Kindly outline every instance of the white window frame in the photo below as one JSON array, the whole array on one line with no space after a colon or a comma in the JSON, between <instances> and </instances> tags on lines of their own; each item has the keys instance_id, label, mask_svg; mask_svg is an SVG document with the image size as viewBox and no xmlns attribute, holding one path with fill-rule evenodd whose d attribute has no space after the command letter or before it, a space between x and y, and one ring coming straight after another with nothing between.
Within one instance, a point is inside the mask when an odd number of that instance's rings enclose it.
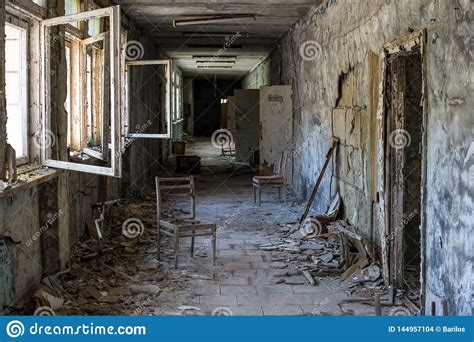
<instances>
[{"instance_id":1,"label":"white window frame","mask_svg":"<svg viewBox=\"0 0 474 342\"><path fill-rule=\"evenodd\" d=\"M42 103L43 107L42 118L43 122L42 129L42 144L45 148L41 152L42 160L43 164L50 167L108 176L121 177L121 166L122 162L121 153L121 85L122 81L121 76L121 67L123 63L124 56L121 48L120 6L112 6L110 7L64 16L43 20L41 23L41 45L42 67ZM110 167L82 164L73 162L51 159L51 146L46 143L47 139L47 133L50 128L50 96L49 92L50 84L49 46L50 42L49 28L53 26L70 24L82 20L88 20L103 17L108 17L110 22L110 29L108 33L109 38L110 60L109 71L110 69L110 98L111 154Z\"/></svg>"},{"instance_id":2,"label":"white window frame","mask_svg":"<svg viewBox=\"0 0 474 342\"><path fill-rule=\"evenodd\" d=\"M125 71L125 85L124 114L125 112L124 127L125 137L130 138L139 138L162 139L167 139L171 138L171 127L172 121L171 114L172 110L171 106L172 94L172 61L168 59L169 60L150 60L128 61L125 62L126 66ZM129 101L130 85L128 73L129 68L133 66L142 66L144 65L165 65L167 69L166 72L166 88L167 94L165 94L165 115L167 128L166 129L166 133L149 134L145 133L134 133L130 132L130 114Z\"/></svg>"},{"instance_id":3,"label":"white window frame","mask_svg":"<svg viewBox=\"0 0 474 342\"><path fill-rule=\"evenodd\" d=\"M23 147L23 151L16 151L16 155L21 157L16 157L16 164L19 165L26 164L30 161L29 148L29 141L28 137L29 127L29 110L28 101L29 97L28 92L29 87L28 62L28 50L29 46L28 39L29 32L28 31L28 24L19 18L14 17L14 19L10 21L11 16L5 20L5 25L9 26L21 31L20 41L21 57L20 69L21 73L20 86L20 92L19 96L21 117ZM8 111L7 113L7 126L8 124Z\"/></svg>"},{"instance_id":4,"label":"white window frame","mask_svg":"<svg viewBox=\"0 0 474 342\"><path fill-rule=\"evenodd\" d=\"M109 148L107 140L107 121L105 115L105 109L103 103L100 108L101 126L101 135L102 143L100 152L96 151L85 146L82 149L83 152L97 159L107 161L108 157L108 152ZM107 43L107 35L105 32L94 36L84 39L80 41L80 55L85 58L87 64L87 48L88 46L102 41L104 44L104 61L103 66L105 71L105 52L109 48L105 47ZM102 99L105 100L106 89L107 88L103 87L102 92ZM102 79L101 84L104 85L105 83L105 76L102 72ZM86 97L93 91L92 84L91 89L87 88L88 93ZM93 105L92 103L88 103L89 107ZM91 117L91 123L94 121Z\"/></svg>"}]
</instances>

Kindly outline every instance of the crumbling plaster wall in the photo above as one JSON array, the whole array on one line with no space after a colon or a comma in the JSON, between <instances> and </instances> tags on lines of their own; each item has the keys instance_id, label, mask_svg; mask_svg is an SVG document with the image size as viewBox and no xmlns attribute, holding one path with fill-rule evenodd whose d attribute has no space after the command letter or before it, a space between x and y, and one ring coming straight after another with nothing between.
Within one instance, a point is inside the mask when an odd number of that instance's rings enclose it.
<instances>
[{"instance_id":1,"label":"crumbling plaster wall","mask_svg":"<svg viewBox=\"0 0 474 342\"><path fill-rule=\"evenodd\" d=\"M272 84L292 84L294 96L294 147L303 146L294 159L294 189L302 198L307 198L323 162L333 134L333 111L340 96L338 77L353 68L355 80L353 91L354 106L362 109L361 124L369 129L371 100L369 88L371 74L368 55L371 50L380 56L384 43L405 35L415 28L425 28L427 33L426 71L427 123L425 214L426 248L424 252L426 292L425 302L448 300L450 314L472 314L474 277L473 190L473 116L472 81L469 77L472 66L472 41L468 28L472 26L472 4L467 0L438 1L434 0L406 0L348 1L329 0L301 19L279 42L278 48L269 56ZM362 135L362 146L368 146L367 150L362 149L362 162L356 168L357 182L363 185L355 198L344 196L346 216L366 237L373 237L376 246L380 246L384 235L384 224L376 220L371 224L370 167L381 170L381 165L370 165L371 158L365 156L371 149L368 135ZM333 165L326 174L314 205L316 210L324 210L336 185L333 176L338 174ZM303 44L313 44L315 57L302 58ZM249 74L245 85L260 78ZM344 185L352 185L349 177L343 177ZM253 82L252 88L260 87Z\"/></svg>"},{"instance_id":2,"label":"crumbling plaster wall","mask_svg":"<svg viewBox=\"0 0 474 342\"><path fill-rule=\"evenodd\" d=\"M21 303L35 287L45 273L45 264L53 272L68 267L73 245L79 239L87 236L86 223L90 223L92 218L91 204L124 196L131 185L136 183L141 190L144 186L139 183L144 181L156 165L148 159L151 154L156 160L161 154L158 140L146 141L135 140L122 151L135 155L132 160L125 155L123 168L124 178L120 179L76 172L58 171L45 179L35 178L21 187L8 192L7 196L0 196L0 238L7 236L19 244L10 243L8 252L12 267L5 268L1 264L2 270L11 270L11 282L7 283L11 288L2 290L12 294L11 299L0 295L0 313L6 306ZM0 152L6 145L6 121L7 115L5 107L4 41L5 1L0 2ZM144 58L159 59L157 47L149 41L124 15L122 18L131 38L142 41L145 53ZM32 86L29 98L30 122L29 135L33 140L35 133L39 131L39 109L37 88ZM54 129L58 138L52 152L64 158L65 148L66 126L64 120L53 120L56 124ZM62 15L64 9L62 0L56 1L48 0L49 7L44 11L35 12L36 17L47 13L51 17ZM51 95L58 104L65 101L66 78L62 78ZM38 54L32 51L29 62L31 81L33 85L39 74ZM65 65L63 54L51 54L54 59L51 72L56 73ZM30 141L30 150L32 162L38 162L39 149ZM31 3L14 0L15 4L24 11L31 12ZM53 107L52 116L65 117L63 105ZM40 36L38 31L33 31L29 48L33 50L39 46L35 37ZM30 30L38 29L38 21L30 18ZM147 96L156 96L150 89ZM0 167L3 161L0 153ZM44 221L51 218L50 224ZM42 204L40 198L46 199ZM143 151L139 155L137 149Z\"/></svg>"}]
</instances>

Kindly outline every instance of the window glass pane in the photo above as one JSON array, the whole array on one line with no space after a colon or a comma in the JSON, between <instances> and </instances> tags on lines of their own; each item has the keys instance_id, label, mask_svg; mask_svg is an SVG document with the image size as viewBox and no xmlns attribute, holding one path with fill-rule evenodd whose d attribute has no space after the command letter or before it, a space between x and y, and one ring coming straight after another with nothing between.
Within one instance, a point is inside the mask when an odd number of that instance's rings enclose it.
<instances>
[{"instance_id":1,"label":"window glass pane","mask_svg":"<svg viewBox=\"0 0 474 342\"><path fill-rule=\"evenodd\" d=\"M44 6L45 2L44 0L32 0L33 2L34 3L40 6Z\"/></svg>"},{"instance_id":2,"label":"window glass pane","mask_svg":"<svg viewBox=\"0 0 474 342\"><path fill-rule=\"evenodd\" d=\"M18 158L27 156L26 139L26 129L27 131L26 118L27 99L26 96L26 75L27 71L26 64L26 46L25 31L12 25L5 25L6 54L5 58L6 82L6 88L5 86L7 105L7 141L15 150Z\"/></svg>"},{"instance_id":3,"label":"window glass pane","mask_svg":"<svg viewBox=\"0 0 474 342\"><path fill-rule=\"evenodd\" d=\"M65 0L65 14L68 15L75 14L80 12L80 0ZM74 22L69 24L77 28L79 28L79 22Z\"/></svg>"},{"instance_id":4,"label":"window glass pane","mask_svg":"<svg viewBox=\"0 0 474 342\"><path fill-rule=\"evenodd\" d=\"M101 18L96 18L98 19L89 20L88 23L88 32L90 36L94 36L100 34L101 32Z\"/></svg>"},{"instance_id":5,"label":"window glass pane","mask_svg":"<svg viewBox=\"0 0 474 342\"><path fill-rule=\"evenodd\" d=\"M71 57L71 50L70 46L66 46L66 58L67 80L67 93L65 105L65 108L67 112L67 132L68 130L67 139L67 143L69 147L71 143L71 109L72 111L71 102L71 63L70 59Z\"/></svg>"}]
</instances>

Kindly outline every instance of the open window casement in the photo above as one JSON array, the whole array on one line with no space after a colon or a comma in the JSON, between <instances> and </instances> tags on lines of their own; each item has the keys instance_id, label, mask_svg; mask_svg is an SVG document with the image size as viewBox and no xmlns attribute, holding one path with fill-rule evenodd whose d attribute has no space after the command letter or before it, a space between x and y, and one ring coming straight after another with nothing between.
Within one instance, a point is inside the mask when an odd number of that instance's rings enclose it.
<instances>
[{"instance_id":1,"label":"open window casement","mask_svg":"<svg viewBox=\"0 0 474 342\"><path fill-rule=\"evenodd\" d=\"M171 124L172 120L171 115L172 110L171 106L172 92L172 64L171 60L130 60L125 62L126 66L125 71L125 91L124 114L125 112L124 127L125 137L134 139L139 138L165 139L171 138ZM147 96L155 103L148 103L145 99L147 89L157 89L157 96ZM134 80L136 75L145 74L148 76L145 83L137 84Z\"/></svg>"},{"instance_id":2,"label":"open window casement","mask_svg":"<svg viewBox=\"0 0 474 342\"><path fill-rule=\"evenodd\" d=\"M121 120L122 104L121 100L123 65L123 55L121 51L120 10L118 5L86 12L44 20L41 24L42 72L42 103L43 107L42 116L41 153L43 164L50 167L85 172L102 175L120 177L121 173ZM61 77L67 78L67 94L65 103L66 117L59 115L62 97L55 95L62 92L57 89L57 84L63 84ZM93 37L83 30L73 29L81 22L94 23ZM67 66L65 76L59 71L57 57L62 53L66 54ZM62 132L59 128L67 126L67 141L61 138ZM65 150L67 145L67 158L59 158L59 150ZM65 49L65 53L60 50Z\"/></svg>"}]
</instances>

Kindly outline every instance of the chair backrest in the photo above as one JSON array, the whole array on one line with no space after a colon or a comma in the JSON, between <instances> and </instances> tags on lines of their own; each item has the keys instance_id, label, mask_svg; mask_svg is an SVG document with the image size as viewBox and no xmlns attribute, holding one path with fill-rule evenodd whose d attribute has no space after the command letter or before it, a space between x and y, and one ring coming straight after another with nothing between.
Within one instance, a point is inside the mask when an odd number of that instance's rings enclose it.
<instances>
[{"instance_id":1,"label":"chair backrest","mask_svg":"<svg viewBox=\"0 0 474 342\"><path fill-rule=\"evenodd\" d=\"M195 192L194 179L192 175L188 177L164 178L159 177L155 177L156 198L157 204L157 219L160 220L161 218L161 203L162 197L168 196L183 197L190 197L191 205L191 217L185 217L193 219L195 218Z\"/></svg>"},{"instance_id":2,"label":"chair backrest","mask_svg":"<svg viewBox=\"0 0 474 342\"><path fill-rule=\"evenodd\" d=\"M287 151L283 150L280 155L278 162L274 171L274 175L284 176L285 169L286 165L286 152Z\"/></svg>"}]
</instances>

